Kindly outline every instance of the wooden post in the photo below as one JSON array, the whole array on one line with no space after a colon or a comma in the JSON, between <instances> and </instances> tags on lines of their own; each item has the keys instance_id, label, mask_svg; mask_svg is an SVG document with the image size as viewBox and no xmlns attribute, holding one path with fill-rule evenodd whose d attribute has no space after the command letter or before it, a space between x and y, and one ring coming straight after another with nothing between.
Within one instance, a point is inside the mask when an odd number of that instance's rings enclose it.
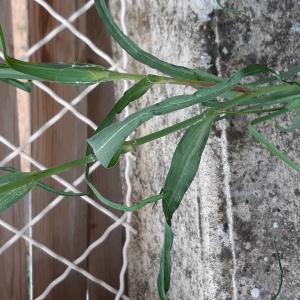
<instances>
[{"instance_id":1,"label":"wooden post","mask_svg":"<svg viewBox=\"0 0 300 300\"><path fill-rule=\"evenodd\" d=\"M27 298L27 283L26 244L23 240L19 240L11 247L3 253L0 257L1 280L0 281L0 299L11 300L22 300ZM0 121L1 135L15 145L19 145L19 135L18 124L17 105L16 101L17 97L16 90L12 87L0 83ZM14 39L11 18L12 13L10 1L2 1L0 5L0 22L3 26L11 53L13 53L13 49ZM24 200L11 208L6 212L1 214L0 218L20 229L25 224L26 218L25 219L27 205ZM3 228L0 228L0 245L2 246L13 235ZM0 161L12 151L0 143ZM9 164L17 168L20 168L19 158L16 158Z\"/></svg>"},{"instance_id":2,"label":"wooden post","mask_svg":"<svg viewBox=\"0 0 300 300\"><path fill-rule=\"evenodd\" d=\"M33 237L61 255L72 261L78 257L87 247L87 216L88 208L86 203L78 198L66 199L33 228ZM67 113L65 116L32 144L32 156L46 166L54 166L64 162L82 157L85 151L86 125L79 120L71 113ZM37 62L63 62L67 63L80 62L84 60L84 45L72 34L68 30L64 30L50 42L35 53L31 60ZM49 283L63 272L66 266L57 262L39 250L33 249L33 274L34 296L38 295L47 287ZM34 88L31 100L31 122L32 132L34 132L63 107L39 89ZM29 2L29 28L31 45L37 42L58 24L48 12L33 1ZM72 272L65 280L54 289L47 299L60 300L64 299L81 300L86 297L86 279L76 272ZM64 1L50 1L51 6L64 17L68 17L84 3L84 1L69 1L67 5ZM32 200L33 216L43 209L55 196L37 190L33 192ZM71 100L78 94L79 89L72 87L50 84L51 89L64 99ZM62 175L70 183L83 173L83 169L72 171ZM80 113L86 113L86 102L82 101L76 108ZM85 28L85 19L81 18L75 25L84 32ZM58 189L65 189L51 179L49 182ZM86 268L86 261L80 266Z\"/></svg>"},{"instance_id":3,"label":"wooden post","mask_svg":"<svg viewBox=\"0 0 300 300\"><path fill-rule=\"evenodd\" d=\"M79 199L65 199L49 216L34 227L34 238L44 243L57 252L72 260L82 253L84 249L102 234L108 226L112 224L112 220L88 205ZM81 157L84 153L87 134L92 134L92 130L80 121L70 113L51 128L32 145L32 155L39 161L48 166L58 164L65 161ZM87 260L81 265L94 275L102 279L117 289L119 285L119 274L122 264L123 229L120 227L114 231L108 239L98 248L92 252ZM85 51L85 45L66 29L52 41L36 53L32 59L36 61L47 62L74 62L103 63L98 56L89 50ZM98 285L87 283L84 278L73 272L66 280L53 290L49 299L57 300L64 299L84 299L87 289L88 289L90 299L114 299L114 295ZM100 86L88 96L86 100L76 107L80 112L84 113L97 124L101 121L113 103L113 84L106 84ZM34 262L34 295L38 295L46 287L49 282L63 271L65 267L58 264L36 249L33 256ZM104 30L99 18L93 8L87 14L82 16L75 25L81 32L86 34L100 47L111 55L110 38ZM39 90L35 89L31 103L32 123L32 133L60 109L63 108ZM30 21L30 40L32 44L40 39L57 24L44 10L31 2L29 7ZM98 170L93 174L93 178L98 184L98 188L107 196L117 201L122 199L119 176L119 168L108 171ZM60 1L52 1L51 6L62 15L67 17L85 1L79 1L66 5ZM33 209L35 214L43 208L53 197L37 190L33 195ZM52 89L64 99L71 99L78 93L78 89L74 88L51 85ZM69 172L65 178L71 181L83 171Z\"/></svg>"},{"instance_id":4,"label":"wooden post","mask_svg":"<svg viewBox=\"0 0 300 300\"><path fill-rule=\"evenodd\" d=\"M77 198L65 199L42 220L32 228L33 238L49 247L54 251L72 261L84 252L87 246L100 237L108 226L112 224L112 220ZM21 239L0 257L0 267L4 271L0 283L0 299L11 300L31 299L30 287L33 287L33 297L40 295L52 280L59 276L67 267L59 263L38 249L33 248L32 265L32 273L27 273L31 266L27 264L27 256L26 243ZM28 138L63 107L39 89L34 88L29 103L25 95L11 87L0 83L1 106L0 115L1 135L17 146L24 144ZM85 152L85 140L93 131L69 112L56 124L50 128L30 146L30 153L33 158L48 167L60 164L66 161L82 157ZM11 49L16 42L13 38L18 38L18 51L12 52L19 58L25 53L19 51L26 43L29 34L29 45L36 43L58 24L45 10L33 1L28 2L28 28L20 40L17 36L18 29L11 22L16 12L23 9L13 9L10 1L1 2L0 19ZM122 264L122 250L124 230L119 226L100 247L93 251L85 262L79 265L117 289L119 284L119 275ZM105 64L93 52L87 51L84 44L66 29L35 53L29 60L37 62L62 62L71 63L83 62ZM85 299L88 290L90 300L103 299L115 299L113 295L97 285L88 283L86 279L76 272L72 272L67 278L52 291L46 300L62 300L66 299L79 300ZM113 84L106 84L100 86L76 107L78 111L86 115L96 123L100 122L114 103ZM107 53L112 54L110 38L104 29L95 10L91 9L87 14L82 16L74 25L83 33L85 33ZM119 167L109 171L101 169L93 173L93 178L98 184L98 188L107 196L117 201L122 201ZM29 203L23 200L0 217L17 228L22 228L28 221ZM32 215L34 216L53 200L54 196L35 189L32 195ZM72 1L67 5L57 0L52 0L49 5L66 18L84 4L83 0ZM49 84L50 88L65 100L72 100L79 92L79 88ZM27 161L18 157L13 162L14 167L24 170L34 169ZM84 172L82 168L62 175L67 181L71 182ZM0 241L3 245L12 235L0 227ZM11 151L5 146L0 144L0 161ZM47 182L61 190L65 189L53 180ZM79 189L83 190L87 187L83 184ZM20 114L26 114L24 118L20 118Z\"/></svg>"}]
</instances>

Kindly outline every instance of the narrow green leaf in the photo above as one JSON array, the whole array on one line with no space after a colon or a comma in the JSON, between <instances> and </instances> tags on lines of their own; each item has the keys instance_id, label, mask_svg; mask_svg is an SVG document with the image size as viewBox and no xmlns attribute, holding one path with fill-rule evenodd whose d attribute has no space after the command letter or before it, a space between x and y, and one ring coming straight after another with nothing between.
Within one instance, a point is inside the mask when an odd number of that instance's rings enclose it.
<instances>
[{"instance_id":1,"label":"narrow green leaf","mask_svg":"<svg viewBox=\"0 0 300 300\"><path fill-rule=\"evenodd\" d=\"M278 263L278 265L280 273L280 277L278 289L277 288L276 294L273 295L275 296L272 296L271 300L277 300L281 292L283 284L283 280L284 274L283 267L281 261L280 255L276 244L276 242L274 239L274 247L276 251L276 256Z\"/></svg>"},{"instance_id":2,"label":"narrow green leaf","mask_svg":"<svg viewBox=\"0 0 300 300\"><path fill-rule=\"evenodd\" d=\"M276 104L286 104L295 100L300 97L300 91L299 87L284 84L282 85L268 88L264 89L263 87L260 91L257 91L253 94L248 95L244 95L237 97L225 102L213 103L213 107L220 109L221 108L226 108L230 106L233 107L231 103L235 106L247 106L252 105L256 107L261 107L268 106ZM238 100L242 98L242 101Z\"/></svg>"},{"instance_id":3,"label":"narrow green leaf","mask_svg":"<svg viewBox=\"0 0 300 300\"><path fill-rule=\"evenodd\" d=\"M255 120L248 126L248 129L251 135L258 141L268 149L271 153L297 172L300 173L300 166L296 163L291 160L286 154L281 151L271 143L270 143L268 139L258 131L255 125L271 119L277 116L281 113L282 115L282 112L276 112Z\"/></svg>"},{"instance_id":4,"label":"narrow green leaf","mask_svg":"<svg viewBox=\"0 0 300 300\"><path fill-rule=\"evenodd\" d=\"M261 107L273 105L278 104L286 104L294 101L300 97L300 89L293 89L295 90L291 90L280 92L273 92L269 94L261 95L252 97L248 97L248 99L245 98L245 101L241 102L243 106L248 105L255 105L255 107Z\"/></svg>"},{"instance_id":5,"label":"narrow green leaf","mask_svg":"<svg viewBox=\"0 0 300 300\"><path fill-rule=\"evenodd\" d=\"M208 111L204 111L204 112L191 118L189 118L181 122L177 123L173 125L152 133L142 137L136 139L131 141L125 142L119 154L127 153L135 147L150 142L154 140L165 136L187 128L199 123L200 120L204 118L207 112Z\"/></svg>"},{"instance_id":6,"label":"narrow green leaf","mask_svg":"<svg viewBox=\"0 0 300 300\"><path fill-rule=\"evenodd\" d=\"M124 94L120 99L113 107L112 109L97 129L94 134L99 132L103 129L110 125L113 121L117 114L121 113L128 105L141 97L145 94L153 87L154 83L159 82L159 77L150 75L148 75L136 83L124 93Z\"/></svg>"},{"instance_id":7,"label":"narrow green leaf","mask_svg":"<svg viewBox=\"0 0 300 300\"><path fill-rule=\"evenodd\" d=\"M286 127L284 127L279 125L276 127L278 127L280 131L285 132L292 132L299 128L300 128L300 110L299 108L296 112L296 115L291 125L290 125Z\"/></svg>"},{"instance_id":8,"label":"narrow green leaf","mask_svg":"<svg viewBox=\"0 0 300 300\"><path fill-rule=\"evenodd\" d=\"M164 247L161 255L160 270L157 282L159 295L161 300L168 300L167 293L170 287L171 269L171 253L173 237L171 226L171 220L174 213L180 204L185 193L196 175L200 162L202 154L206 144L215 116L207 116L197 124L189 128L183 136L176 149L172 159L171 166L166 179L162 192L164 195L162 199L164 212L166 220L165 229Z\"/></svg>"},{"instance_id":9,"label":"narrow green leaf","mask_svg":"<svg viewBox=\"0 0 300 300\"><path fill-rule=\"evenodd\" d=\"M128 89L120 99L113 107L106 117L105 118L98 127L94 133L94 135L110 125L113 121L117 114L121 113L130 103L138 99L144 95L153 85L154 83L158 81L157 77L156 76L148 75ZM88 146L87 153L87 155L92 154L90 146Z\"/></svg>"},{"instance_id":10,"label":"narrow green leaf","mask_svg":"<svg viewBox=\"0 0 300 300\"><path fill-rule=\"evenodd\" d=\"M86 177L86 181L88 185L94 194L97 198L99 200L104 204L109 207L120 211L127 212L133 212L139 210L145 206L156 202L162 199L163 195L155 195L140 201L129 207L127 206L115 203L104 197L96 188L91 181L87 178Z\"/></svg>"},{"instance_id":11,"label":"narrow green leaf","mask_svg":"<svg viewBox=\"0 0 300 300\"><path fill-rule=\"evenodd\" d=\"M60 196L69 197L79 197L88 195L89 194L85 192L79 193L71 192L61 191L57 190L50 186L44 183L40 182L36 186L48 192L49 193Z\"/></svg>"},{"instance_id":12,"label":"narrow green leaf","mask_svg":"<svg viewBox=\"0 0 300 300\"><path fill-rule=\"evenodd\" d=\"M104 23L107 29L118 44L130 55L135 59L150 67L175 78L186 79L191 79L202 80L217 83L215 82L220 82L223 80L216 76L206 72L199 70L194 70L179 66L174 65L161 60L149 53L141 49L120 30L115 22L114 22L105 0L95 0L95 5L99 15L101 19Z\"/></svg>"},{"instance_id":13,"label":"narrow green leaf","mask_svg":"<svg viewBox=\"0 0 300 300\"><path fill-rule=\"evenodd\" d=\"M3 80L9 79L16 80L31 80L29 81L36 80L42 80L42 78L37 77L22 73L15 70L5 64L0 64L0 79Z\"/></svg>"},{"instance_id":14,"label":"narrow green leaf","mask_svg":"<svg viewBox=\"0 0 300 300\"><path fill-rule=\"evenodd\" d=\"M94 133L94 136L99 132L110 125L113 121L116 115L120 113L132 102L138 99L144 95L154 84L159 81L159 77L150 75L148 75L128 89L120 99L113 107L103 121L99 126ZM108 167L114 166L118 161L120 153L117 156L117 151L114 156L109 163ZM87 155L91 154L93 150L91 146L88 144L87 152L86 153ZM90 164L88 164L86 168L86 177L89 177L89 172Z\"/></svg>"},{"instance_id":15,"label":"narrow green leaf","mask_svg":"<svg viewBox=\"0 0 300 300\"><path fill-rule=\"evenodd\" d=\"M216 0L216 1L222 11L223 10L225 12L236 14L241 14L242 12L240 10L227 8L223 5L222 5L220 0Z\"/></svg>"},{"instance_id":16,"label":"narrow green leaf","mask_svg":"<svg viewBox=\"0 0 300 300\"><path fill-rule=\"evenodd\" d=\"M27 92L31 92L32 89L31 82L24 82L14 79L0 79L0 81L4 82L4 83L8 84L25 91Z\"/></svg>"},{"instance_id":17,"label":"narrow green leaf","mask_svg":"<svg viewBox=\"0 0 300 300\"><path fill-rule=\"evenodd\" d=\"M98 66L88 65L57 64L48 65L46 64L36 64L24 62L11 58L7 58L7 63L14 69L20 72L33 76L41 78L43 80L65 84L82 84L87 85L96 83L104 81L108 81L113 79L113 74L106 69L102 68Z\"/></svg>"},{"instance_id":18,"label":"narrow green leaf","mask_svg":"<svg viewBox=\"0 0 300 300\"><path fill-rule=\"evenodd\" d=\"M167 223L171 225L171 220L174 213L180 204L184 195L192 182L197 172L203 151L207 142L209 135L215 116L209 116L197 124L189 128L183 136L178 145L173 156L170 169L169 171L162 191L164 195L162 202L163 204L163 208Z\"/></svg>"},{"instance_id":19,"label":"narrow green leaf","mask_svg":"<svg viewBox=\"0 0 300 300\"><path fill-rule=\"evenodd\" d=\"M126 138L143 123L149 120L154 116L158 116L185 108L197 104L209 101L222 94L232 89L242 78L261 72L270 72L270 69L259 65L251 65L236 73L225 82L220 83L210 88L201 89L192 95L185 95L175 96L141 110L133 114L121 122L113 124L105 128L93 136L87 141L92 148L97 159L101 162L104 167L108 167L111 160L119 150Z\"/></svg>"},{"instance_id":20,"label":"narrow green leaf","mask_svg":"<svg viewBox=\"0 0 300 300\"><path fill-rule=\"evenodd\" d=\"M110 71L103 66L90 64L38 64L19 60L9 56L8 53L1 25L0 26L0 38L5 60L7 66L20 73L12 73L7 67L1 66L0 71L0 78L3 79L30 79L30 77L48 81L66 84L93 84L104 81L121 80L126 79L139 80L144 76L138 75L121 73ZM3 78L2 72L9 76L16 76L21 73L29 75L29 78L23 75L19 76L22 78L14 77L9 77Z\"/></svg>"},{"instance_id":21,"label":"narrow green leaf","mask_svg":"<svg viewBox=\"0 0 300 300\"><path fill-rule=\"evenodd\" d=\"M37 172L25 173L14 173L0 177L0 211L5 209L9 207L26 195L32 188L38 185L40 181L53 175L57 175L66 171L86 164L95 161L93 156L88 156L81 159L68 162L62 165ZM7 171L14 170L11 168L6 168ZM2 170L6 170L3 167Z\"/></svg>"},{"instance_id":22,"label":"narrow green leaf","mask_svg":"<svg viewBox=\"0 0 300 300\"><path fill-rule=\"evenodd\" d=\"M163 248L161 255L160 262L160 269L159 274L157 280L158 293L159 293L160 300L168 300L167 293L170 287L171 271L171 253L173 241L173 234L171 226L169 224L165 223L164 243Z\"/></svg>"},{"instance_id":23,"label":"narrow green leaf","mask_svg":"<svg viewBox=\"0 0 300 300\"><path fill-rule=\"evenodd\" d=\"M288 71L284 71L279 73L279 78L280 76L281 80L285 82L292 77L294 77L300 73L300 66L296 66L289 68L289 70ZM258 80L251 84L251 86L256 86L264 84L269 84L273 82L278 81L278 76L271 76L273 77Z\"/></svg>"},{"instance_id":24,"label":"narrow green leaf","mask_svg":"<svg viewBox=\"0 0 300 300\"><path fill-rule=\"evenodd\" d=\"M50 193L57 195L68 197L75 197L88 195L88 193L77 193L71 192L59 191L46 184L41 182L37 182L36 186ZM16 169L12 167L0 167L0 171L12 173L17 174L23 174L25 175L30 173L20 172ZM21 175L20 178L22 177ZM17 177L16 179L18 179Z\"/></svg>"},{"instance_id":25,"label":"narrow green leaf","mask_svg":"<svg viewBox=\"0 0 300 300\"><path fill-rule=\"evenodd\" d=\"M300 98L298 98L290 102L286 105L286 109L290 112L295 111L296 114L291 124L292 125L290 125L286 127L279 125L277 125L278 129L282 132L290 132L294 131L299 128L300 128Z\"/></svg>"},{"instance_id":26,"label":"narrow green leaf","mask_svg":"<svg viewBox=\"0 0 300 300\"><path fill-rule=\"evenodd\" d=\"M29 180L26 184L13 186L14 183L24 179L29 179L31 175L31 173L13 173L0 177L0 212L2 212L7 209L20 200L34 187L38 184L35 180ZM7 186L11 184L11 188L2 191L2 188Z\"/></svg>"},{"instance_id":27,"label":"narrow green leaf","mask_svg":"<svg viewBox=\"0 0 300 300\"><path fill-rule=\"evenodd\" d=\"M108 167L111 160L118 151L127 137L142 124L152 118L153 114L147 110L143 110L134 114L133 114L121 122L113 124L99 132L95 135L88 139L88 143L92 148L96 157L104 167Z\"/></svg>"}]
</instances>

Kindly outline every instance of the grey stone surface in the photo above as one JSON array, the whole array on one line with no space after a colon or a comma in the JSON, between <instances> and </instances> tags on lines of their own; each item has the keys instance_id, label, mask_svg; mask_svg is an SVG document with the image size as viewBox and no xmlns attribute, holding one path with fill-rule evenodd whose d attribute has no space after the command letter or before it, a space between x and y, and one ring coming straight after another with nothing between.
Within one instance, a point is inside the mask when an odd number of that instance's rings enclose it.
<instances>
[{"instance_id":1,"label":"grey stone surface","mask_svg":"<svg viewBox=\"0 0 300 300\"><path fill-rule=\"evenodd\" d=\"M251 299L251 289L255 288L259 290L259 299L270 299L275 290L278 283L278 269L275 257L275 252L272 242L274 238L278 239L278 247L280 251L285 274L284 283L281 299L300 299L300 241L299 218L300 214L299 205L299 176L273 157L247 135L245 126L246 122L243 118L231 120L227 129L227 133L230 173L230 187L233 209L236 261L236 283L238 294L238 299ZM234 1L234 6L245 12L246 16L234 17L219 13L215 18L217 29L217 41L219 72L223 75L250 63L262 63L278 70L300 63L300 51L299 33L296 29L300 19L300 1ZM274 123L267 123L262 129L273 142L289 153L299 163L299 134L285 135L278 133Z\"/></svg>"},{"instance_id":2,"label":"grey stone surface","mask_svg":"<svg viewBox=\"0 0 300 300\"><path fill-rule=\"evenodd\" d=\"M233 299L270 299L277 288L279 277L273 240L277 239L285 273L284 284L281 299L300 299L300 278L299 255L300 246L299 219L299 203L300 193L299 176L273 157L250 137L246 130L247 119L239 118L220 123L214 128L202 160L199 174L193 183L174 219L175 239L174 243L172 285L170 299L198 300ZM153 1L137 0L128 6L127 23L130 36L144 49L167 61L192 67L201 67L224 76L250 63L262 63L280 69L300 62L299 26L300 14L298 0L230 1L232 5L243 11L244 15L235 15L213 10L216 5L213 0L187 0ZM161 207L147 207L132 217L139 234L132 238L129 254L129 293L132 299L157 299L156 284L163 233ZM135 154L137 158L133 166L132 178L134 190L134 201L159 192L163 184L176 144L181 134L176 134L139 148ZM136 132L136 136L144 135L188 117L198 112L198 106L187 110L157 118L143 126ZM299 162L298 135L279 135L273 123L263 126L264 132ZM151 104L170 96L190 92L190 88L166 86L155 88L134 106L132 110ZM130 71L146 72L150 70L130 60ZM119 5L112 3L112 7L116 12Z\"/></svg>"}]
</instances>

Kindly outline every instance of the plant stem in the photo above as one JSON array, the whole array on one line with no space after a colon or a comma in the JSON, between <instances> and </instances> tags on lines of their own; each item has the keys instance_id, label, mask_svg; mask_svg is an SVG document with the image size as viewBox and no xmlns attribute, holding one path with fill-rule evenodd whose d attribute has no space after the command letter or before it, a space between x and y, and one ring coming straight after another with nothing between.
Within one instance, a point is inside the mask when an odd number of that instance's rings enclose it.
<instances>
[{"instance_id":1,"label":"plant stem","mask_svg":"<svg viewBox=\"0 0 300 300\"><path fill-rule=\"evenodd\" d=\"M123 145L120 150L120 154L124 154L133 150L137 147L178 131L194 125L203 119L208 113L214 112L217 116L216 120L221 120L231 115L259 114L260 113L274 112L283 109L284 107L279 107L267 109L254 109L250 110L230 111L226 111L226 109L230 109L235 106L241 106L243 102L248 100L248 95L244 95L244 96L236 98L224 104L225 105L216 112L215 112L213 108L208 109L199 115L193 117L184 121L178 123L166 128L145 136L131 141L126 141ZM95 162L95 158L94 155L88 155L82 159L74 161L69 162L61 166L56 167L37 173L38 179L48 177L56 174L61 173L69 169ZM258 90L253 94L254 98L256 94L260 95L262 91L260 90L269 90L268 88L264 87ZM282 91L289 86L275 86L275 90Z\"/></svg>"},{"instance_id":2,"label":"plant stem","mask_svg":"<svg viewBox=\"0 0 300 300\"><path fill-rule=\"evenodd\" d=\"M178 123L166 128L134 140L130 141L126 141L122 147L121 154L123 154L133 150L137 147L165 136L194 125L203 119L207 115L207 110L199 115ZM219 113L219 117L215 120L221 120L232 114L233 115L256 114L268 112L272 112L277 111L283 109L283 107L278 107L271 109L252 110L244 111L228 112L224 111Z\"/></svg>"},{"instance_id":3,"label":"plant stem","mask_svg":"<svg viewBox=\"0 0 300 300\"><path fill-rule=\"evenodd\" d=\"M121 148L124 148L124 153L128 152L130 148L132 149L136 148L136 147L155 140L161 138L165 136L173 133L177 131L196 124L197 123L204 118L207 112L201 114L186 120L178 123L174 125L158 131L140 138L130 141L125 142L123 147Z\"/></svg>"},{"instance_id":4,"label":"plant stem","mask_svg":"<svg viewBox=\"0 0 300 300\"><path fill-rule=\"evenodd\" d=\"M59 174L71 169L88 164L89 163L96 161L94 155L89 155L87 156L82 158L78 160L71 161L56 167L50 168L43 171L31 172L33 173L28 173L28 176L19 179L13 182L5 184L0 186L0 193L4 193L25 185L30 184L34 181L34 182L38 182L48 177Z\"/></svg>"},{"instance_id":5,"label":"plant stem","mask_svg":"<svg viewBox=\"0 0 300 300\"><path fill-rule=\"evenodd\" d=\"M273 108L269 109L264 109L248 110L232 111L224 111L223 113L227 115L240 115L257 114L269 112L272 112L283 109L284 107L280 106L282 107Z\"/></svg>"},{"instance_id":6,"label":"plant stem","mask_svg":"<svg viewBox=\"0 0 300 300\"><path fill-rule=\"evenodd\" d=\"M182 79L178 79L170 77L164 76L153 75L149 74L156 79L156 84L170 84L191 86L195 88L206 88L214 86L216 83L205 81L188 79L190 80ZM134 81L139 81L143 79L147 75L143 74L123 73L112 71L107 71L109 75L105 78L97 79L97 72L100 67L94 66L95 72L95 79L86 82L83 84L94 84L98 82L127 80ZM33 76L29 74L19 72L15 70L4 64L0 64L0 79L3 80L13 79L18 80L29 80L52 81L41 77L41 78ZM239 93L250 93L253 88L238 86L232 90ZM93 67L90 67L89 74L93 72ZM74 83L68 83L71 84L76 84ZM47 67L47 64L44 65Z\"/></svg>"},{"instance_id":7,"label":"plant stem","mask_svg":"<svg viewBox=\"0 0 300 300\"><path fill-rule=\"evenodd\" d=\"M94 156L95 155L88 155L78 160L74 160L58 166L44 170L44 171L35 172L33 175L37 181L38 181L47 177L48 177L62 173L70 169L71 169L85 165L89 163L95 162L96 160Z\"/></svg>"}]
</instances>

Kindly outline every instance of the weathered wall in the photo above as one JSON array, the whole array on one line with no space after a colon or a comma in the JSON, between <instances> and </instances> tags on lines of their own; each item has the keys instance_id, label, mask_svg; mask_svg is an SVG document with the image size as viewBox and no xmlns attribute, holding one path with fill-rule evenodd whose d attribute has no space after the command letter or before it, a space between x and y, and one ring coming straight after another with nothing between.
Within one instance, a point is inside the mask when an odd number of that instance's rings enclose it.
<instances>
[{"instance_id":1,"label":"weathered wall","mask_svg":"<svg viewBox=\"0 0 300 300\"><path fill-rule=\"evenodd\" d=\"M279 273L273 241L277 237L285 273L284 284L281 299L300 299L300 266L299 198L300 192L299 177L267 152L246 133L246 119L240 118L220 123L214 129L204 154L199 172L174 219L175 240L174 245L171 299L203 299L207 300L224 299L269 299L278 287ZM143 48L167 61L192 67L202 67L224 76L250 63L263 63L280 69L300 62L300 13L298 0L238 0L230 1L232 5L243 11L244 15L235 15L213 10L216 6L213 0L171 0L167 1L153 0L134 0L128 8L127 23L130 36ZM129 292L132 299L157 299L156 283L162 239L161 205L153 209L149 206L133 216L133 221L139 231L131 243L129 270ZM140 148L135 154L137 159L133 166L134 200L159 192L164 182L173 152L180 135L174 135ZM198 112L198 107L156 119L141 127L135 135L140 136L183 119ZM154 103L172 95L192 92L184 87L162 86L154 89L138 103L137 108ZM277 144L283 145L295 159L299 159L297 135L278 135L272 123L264 129L268 136ZM131 61L129 70L143 72L149 70Z\"/></svg>"}]
</instances>

